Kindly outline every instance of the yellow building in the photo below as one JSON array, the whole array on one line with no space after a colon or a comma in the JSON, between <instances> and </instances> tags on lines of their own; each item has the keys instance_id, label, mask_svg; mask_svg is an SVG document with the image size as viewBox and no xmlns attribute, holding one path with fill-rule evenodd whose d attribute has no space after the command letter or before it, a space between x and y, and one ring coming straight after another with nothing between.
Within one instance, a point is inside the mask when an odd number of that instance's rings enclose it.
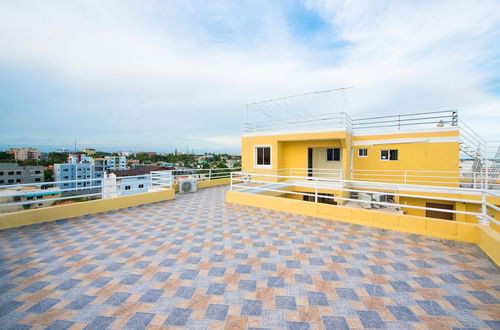
<instances>
[{"instance_id":1,"label":"yellow building","mask_svg":"<svg viewBox=\"0 0 500 330\"><path fill-rule=\"evenodd\" d=\"M352 118L346 112L318 114L311 114L308 108L296 108L297 101L292 97L256 103L247 106L244 133L241 141L242 153L242 172L232 180L232 191L228 193L228 201L242 202L251 195L273 197L340 206L358 210L367 210L405 216L416 216L473 223L490 223L496 228L498 223L500 199L498 175L500 168L500 153L497 145L490 146L478 135L458 119L458 112L454 110L360 118ZM258 111L265 119L249 120L249 111ZM339 215L346 210L337 208L331 211L331 216ZM260 198L262 207L269 201Z\"/></svg>"}]
</instances>

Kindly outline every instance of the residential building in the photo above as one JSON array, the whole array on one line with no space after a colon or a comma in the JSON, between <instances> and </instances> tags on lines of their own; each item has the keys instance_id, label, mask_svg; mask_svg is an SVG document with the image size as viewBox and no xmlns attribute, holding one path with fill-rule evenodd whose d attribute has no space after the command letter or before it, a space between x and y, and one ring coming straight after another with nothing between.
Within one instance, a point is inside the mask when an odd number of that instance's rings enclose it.
<instances>
[{"instance_id":1,"label":"residential building","mask_svg":"<svg viewBox=\"0 0 500 330\"><path fill-rule=\"evenodd\" d=\"M37 148L12 148L7 151L7 153L13 154L16 161L19 160L28 160L32 159L35 160L39 160L40 158L40 154Z\"/></svg>"},{"instance_id":2,"label":"residential building","mask_svg":"<svg viewBox=\"0 0 500 330\"><path fill-rule=\"evenodd\" d=\"M118 171L110 171L106 172L103 182L103 199L123 196L146 192L151 188L152 182L151 173L157 173L159 181L165 179L171 176L172 172L176 168L159 166L148 166L135 169Z\"/></svg>"},{"instance_id":3,"label":"residential building","mask_svg":"<svg viewBox=\"0 0 500 330\"><path fill-rule=\"evenodd\" d=\"M4 189L0 189L0 204L12 203L12 205L5 206L0 208L0 213L15 212L30 209L34 209L53 205L53 201L46 201L46 200L61 197L61 192L59 188L55 188L41 189L37 186L25 186L23 187L10 188ZM28 204L18 204L24 202L31 202Z\"/></svg>"},{"instance_id":4,"label":"residential building","mask_svg":"<svg viewBox=\"0 0 500 330\"><path fill-rule=\"evenodd\" d=\"M93 179L97 179L104 178L106 172L108 168L108 159L106 158L94 158L91 160L91 164L93 168ZM96 180L92 182L94 186L99 186L103 183L102 182L101 180Z\"/></svg>"},{"instance_id":5,"label":"residential building","mask_svg":"<svg viewBox=\"0 0 500 330\"><path fill-rule=\"evenodd\" d=\"M54 164L54 181L69 181L58 184L61 189L79 188L86 189L91 188L94 184L92 183L93 173L93 165L88 163L70 163L66 164Z\"/></svg>"},{"instance_id":6,"label":"residential building","mask_svg":"<svg viewBox=\"0 0 500 330\"><path fill-rule=\"evenodd\" d=\"M236 183L237 191L261 195L347 206L353 208L374 209L400 214L477 223L478 217L473 215L483 212L480 202L466 203L464 199L480 201L478 194L466 189L473 188L500 188L499 174L500 166L492 167L487 164L500 164L500 148L496 145L493 153L495 161L487 162L485 143L474 133L464 124L458 121L458 111L443 111L364 118L351 118L347 113L331 113L315 116L305 112L299 115L297 111L293 113L283 112L285 117L259 121L246 122L242 142L242 180ZM475 172L463 172L460 165L461 153L473 158ZM500 198L491 196L486 199L492 204L500 205ZM493 208L488 214L500 217L500 213ZM266 108L271 109L271 105L266 103ZM244 202L239 194L238 200ZM268 205L263 201L261 205Z\"/></svg>"},{"instance_id":7,"label":"residential building","mask_svg":"<svg viewBox=\"0 0 500 330\"><path fill-rule=\"evenodd\" d=\"M20 184L42 182L44 181L44 171L43 166L20 166L16 163L0 163L0 185Z\"/></svg>"},{"instance_id":8,"label":"residential building","mask_svg":"<svg viewBox=\"0 0 500 330\"><path fill-rule=\"evenodd\" d=\"M126 170L127 160L125 156L105 156L104 158L108 159L107 160L107 170L110 171L121 171Z\"/></svg>"},{"instance_id":9,"label":"residential building","mask_svg":"<svg viewBox=\"0 0 500 330\"><path fill-rule=\"evenodd\" d=\"M97 153L96 149L90 148L85 148L81 151L84 153L88 156L91 156Z\"/></svg>"},{"instance_id":10,"label":"residential building","mask_svg":"<svg viewBox=\"0 0 500 330\"><path fill-rule=\"evenodd\" d=\"M87 163L87 164L91 163L93 158L80 153L74 153L76 154L72 154L68 155L68 162L71 164L83 163Z\"/></svg>"},{"instance_id":11,"label":"residential building","mask_svg":"<svg viewBox=\"0 0 500 330\"><path fill-rule=\"evenodd\" d=\"M120 151L119 150L118 155L128 157L133 155L134 153L131 151Z\"/></svg>"}]
</instances>

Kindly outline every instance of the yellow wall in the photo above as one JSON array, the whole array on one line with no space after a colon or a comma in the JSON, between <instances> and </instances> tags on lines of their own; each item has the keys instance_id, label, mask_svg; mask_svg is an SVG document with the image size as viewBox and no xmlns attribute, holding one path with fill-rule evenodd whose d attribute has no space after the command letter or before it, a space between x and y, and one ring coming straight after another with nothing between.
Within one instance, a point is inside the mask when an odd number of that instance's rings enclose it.
<instances>
[{"instance_id":1,"label":"yellow wall","mask_svg":"<svg viewBox=\"0 0 500 330\"><path fill-rule=\"evenodd\" d=\"M162 189L157 191L106 199L102 199L84 202L53 206L45 208L36 209L4 214L0 214L0 229L8 228L51 221L79 216L123 208L132 206L174 199L175 193L173 189Z\"/></svg>"}]
</instances>

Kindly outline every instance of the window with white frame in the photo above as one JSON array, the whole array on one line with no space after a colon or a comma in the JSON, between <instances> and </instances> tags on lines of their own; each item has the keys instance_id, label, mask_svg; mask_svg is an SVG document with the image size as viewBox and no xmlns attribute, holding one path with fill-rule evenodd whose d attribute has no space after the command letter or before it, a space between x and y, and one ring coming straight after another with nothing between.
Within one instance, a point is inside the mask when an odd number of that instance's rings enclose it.
<instances>
[{"instance_id":1,"label":"window with white frame","mask_svg":"<svg viewBox=\"0 0 500 330\"><path fill-rule=\"evenodd\" d=\"M131 190L131 186L125 186L125 190Z\"/></svg>"},{"instance_id":2,"label":"window with white frame","mask_svg":"<svg viewBox=\"0 0 500 330\"><path fill-rule=\"evenodd\" d=\"M258 166L270 166L271 164L271 147L269 146L259 146L255 147L255 165Z\"/></svg>"},{"instance_id":3,"label":"window with white frame","mask_svg":"<svg viewBox=\"0 0 500 330\"><path fill-rule=\"evenodd\" d=\"M366 148L361 148L359 149L358 150L358 157L367 157L368 155L368 149Z\"/></svg>"},{"instance_id":4,"label":"window with white frame","mask_svg":"<svg viewBox=\"0 0 500 330\"><path fill-rule=\"evenodd\" d=\"M396 149L391 149L389 150L381 150L381 154L380 159L383 160L395 161L398 160L398 150Z\"/></svg>"},{"instance_id":5,"label":"window with white frame","mask_svg":"<svg viewBox=\"0 0 500 330\"><path fill-rule=\"evenodd\" d=\"M341 156L341 152L340 148L327 148L326 151L326 157L327 161L340 161Z\"/></svg>"}]
</instances>

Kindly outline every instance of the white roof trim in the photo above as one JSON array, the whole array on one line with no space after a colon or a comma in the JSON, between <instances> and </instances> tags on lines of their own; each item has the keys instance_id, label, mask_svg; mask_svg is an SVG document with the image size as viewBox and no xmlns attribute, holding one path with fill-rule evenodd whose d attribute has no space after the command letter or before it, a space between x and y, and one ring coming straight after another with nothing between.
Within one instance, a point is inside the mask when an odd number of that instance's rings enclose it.
<instances>
[{"instance_id":1,"label":"white roof trim","mask_svg":"<svg viewBox=\"0 0 500 330\"><path fill-rule=\"evenodd\" d=\"M430 138L406 138L392 139L378 140L358 141L354 141L353 144L355 146L360 146L381 145L390 144L413 143L450 143L459 142L459 137L432 137Z\"/></svg>"}]
</instances>

